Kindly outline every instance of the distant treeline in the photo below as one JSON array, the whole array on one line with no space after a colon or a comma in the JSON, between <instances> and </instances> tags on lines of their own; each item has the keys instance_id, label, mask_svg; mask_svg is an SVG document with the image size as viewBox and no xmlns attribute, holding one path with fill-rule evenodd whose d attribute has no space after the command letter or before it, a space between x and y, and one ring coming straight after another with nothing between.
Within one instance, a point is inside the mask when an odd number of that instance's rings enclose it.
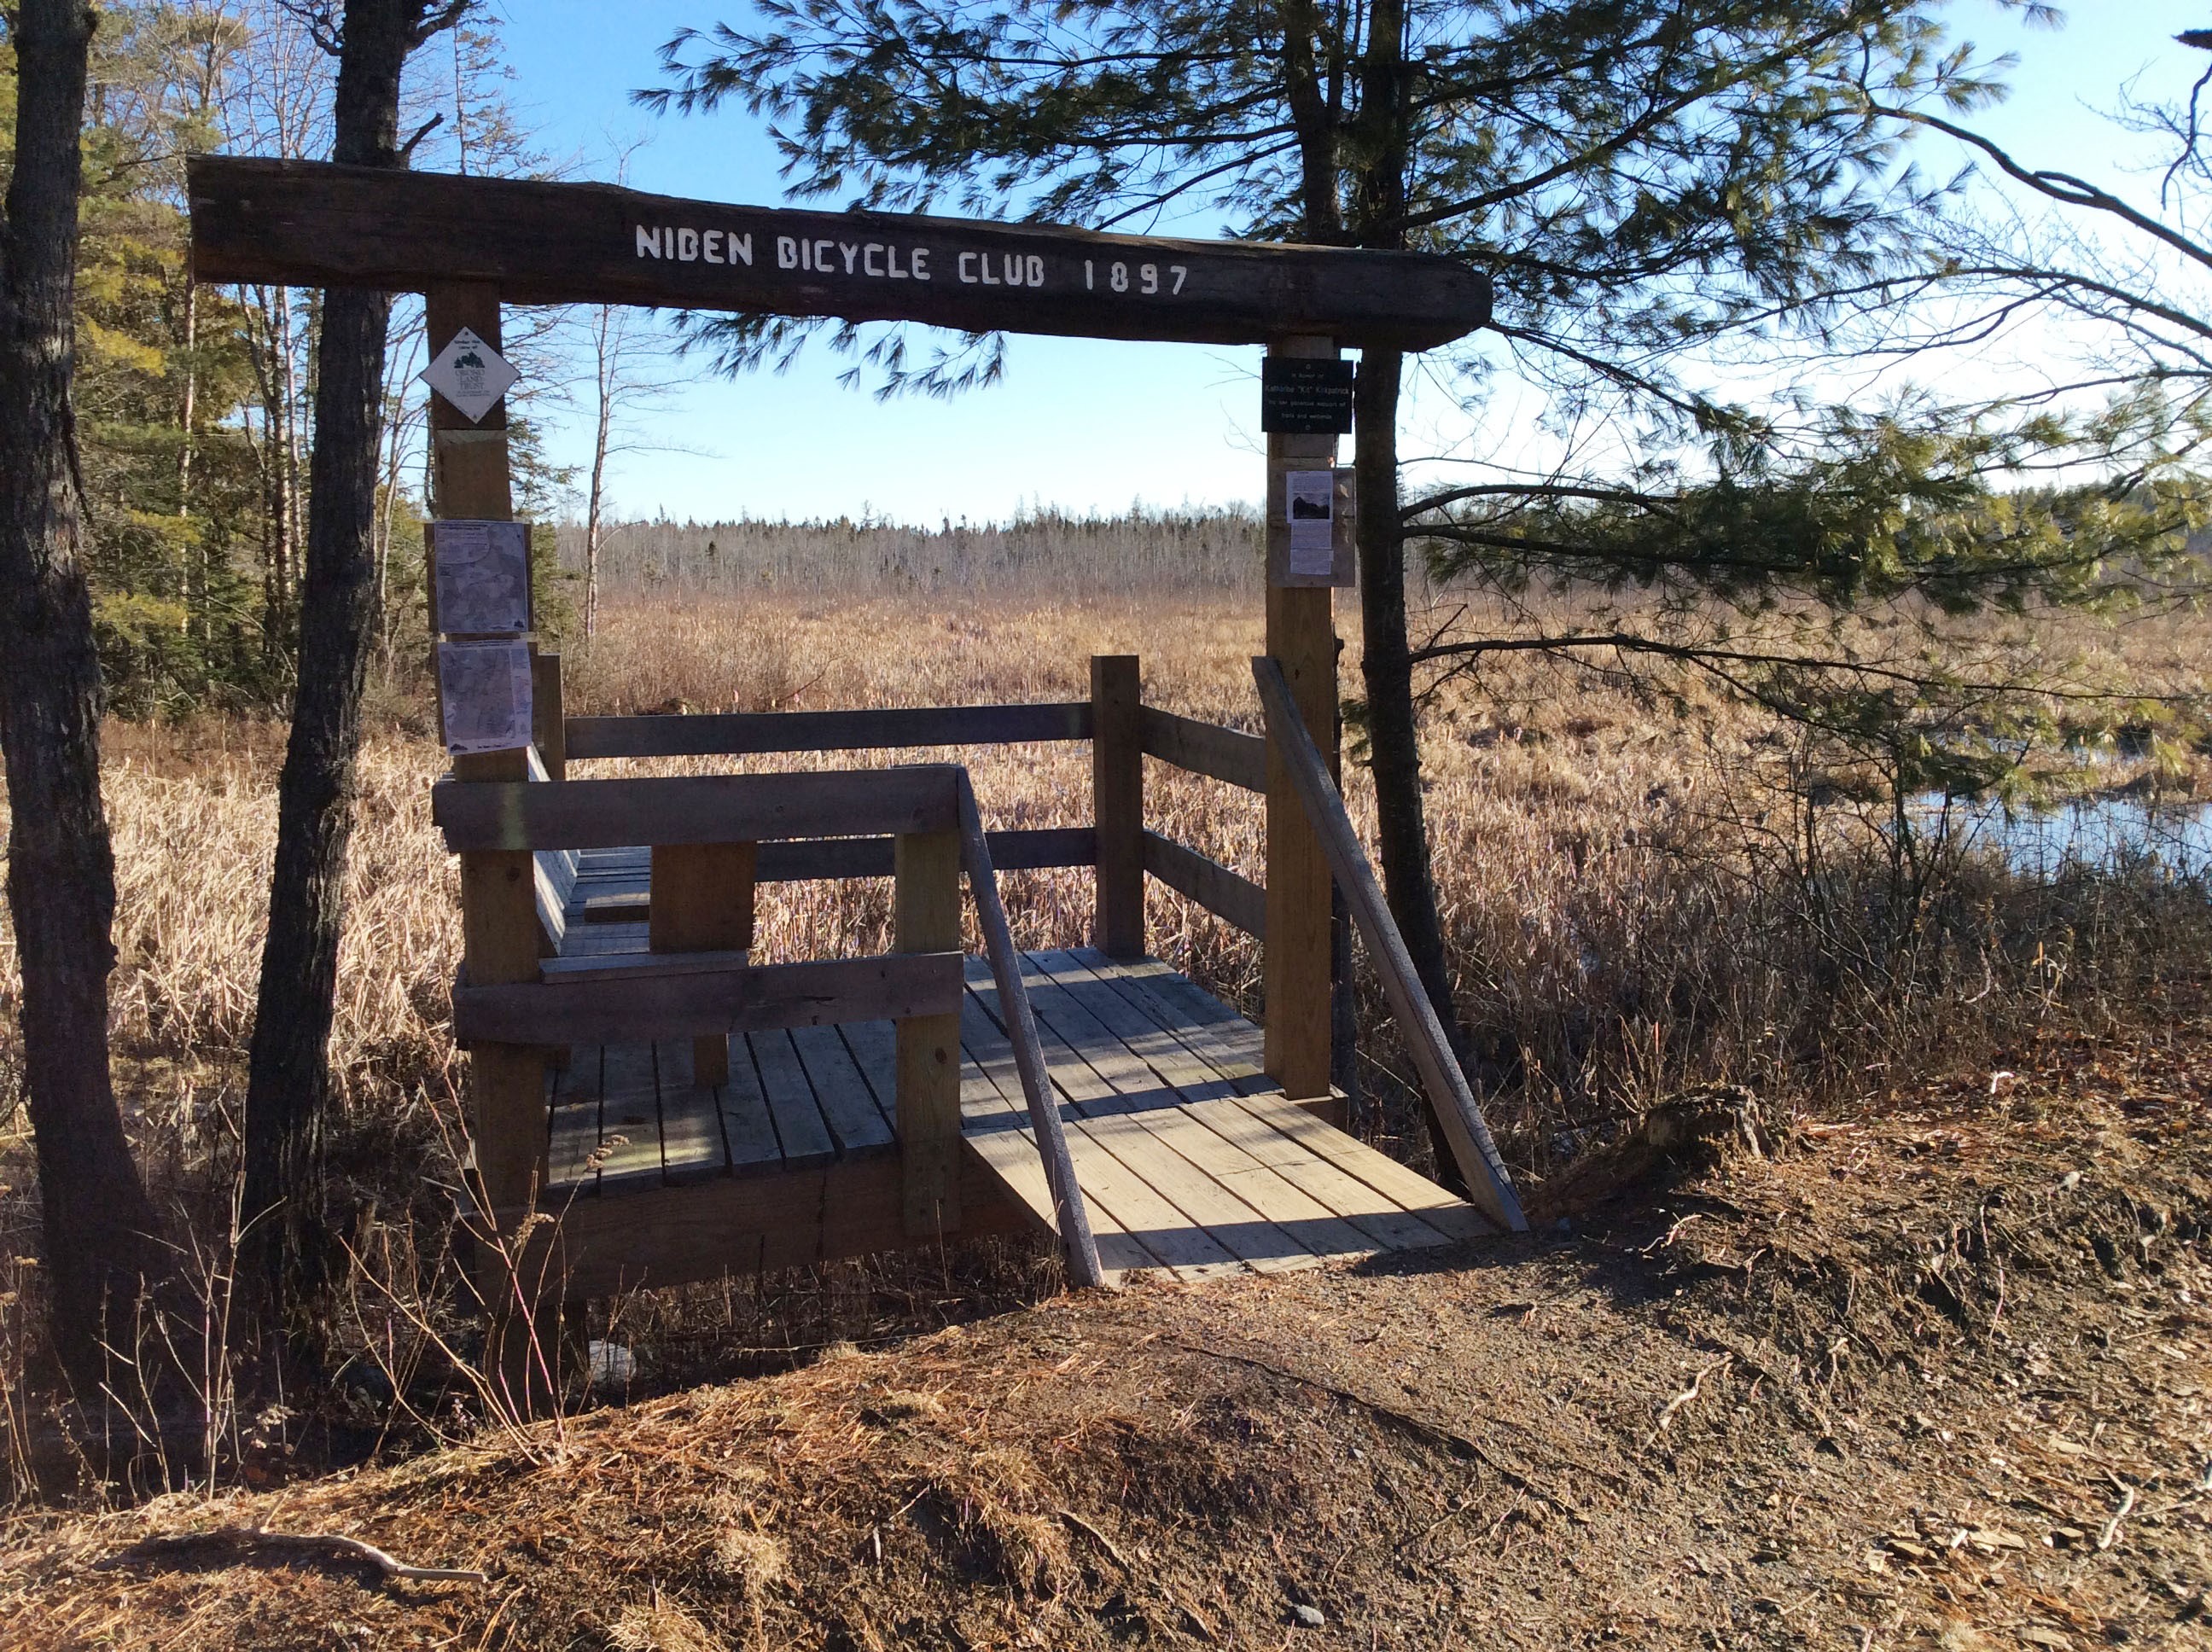
<instances>
[{"instance_id":1,"label":"distant treeline","mask_svg":"<svg viewBox=\"0 0 2212 1652\"><path fill-rule=\"evenodd\" d=\"M754 589L833 592L1017 589L1028 593L1132 593L1171 588L1257 589L1262 572L1262 537L1257 516L1248 510L1132 511L1117 518L1076 517L1049 511L986 526L947 521L935 528L840 518L823 521L635 522L603 527L599 576L603 595L736 592ZM583 526L564 523L556 532L563 571L580 574L586 557Z\"/></svg>"}]
</instances>

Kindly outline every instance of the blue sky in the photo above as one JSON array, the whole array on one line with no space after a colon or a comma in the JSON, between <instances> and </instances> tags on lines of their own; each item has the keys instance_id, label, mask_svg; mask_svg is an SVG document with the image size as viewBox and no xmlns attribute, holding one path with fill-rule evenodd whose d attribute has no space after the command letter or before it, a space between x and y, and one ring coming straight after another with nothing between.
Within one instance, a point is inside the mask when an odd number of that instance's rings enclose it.
<instances>
[{"instance_id":1,"label":"blue sky","mask_svg":"<svg viewBox=\"0 0 2212 1652\"><path fill-rule=\"evenodd\" d=\"M644 440L666 446L621 456L613 477L616 509L623 516L805 518L869 513L910 522L1000 519L1030 504L1114 513L1139 501L1152 507L1246 501L1258 495L1257 349L1024 337L1012 340L1006 381L948 403L907 398L884 404L835 382L841 363L813 349L787 374L682 382L644 422ZM772 150L758 123L736 109L708 118L650 114L629 104L629 90L657 81L656 47L677 28L740 16L743 8L702 0L508 0L505 35L518 111L577 177L612 177L614 153L633 143L629 180L639 188L696 197L774 205L783 199ZM2027 30L1990 0L1962 0L1952 10L1957 32L1988 50L2018 54L2012 98L1977 124L2027 155L2141 192L2113 130L2096 114L2138 73L2141 94L2182 95L2206 58L2171 44L2177 29L2212 23L2209 0L2075 0L2063 31ZM1466 423L1440 395L1426 394L1407 410L1408 434L1443 447L1466 438ZM555 458L577 463L590 455L583 408L548 418ZM1952 160L1930 152L1930 169L1948 170Z\"/></svg>"}]
</instances>

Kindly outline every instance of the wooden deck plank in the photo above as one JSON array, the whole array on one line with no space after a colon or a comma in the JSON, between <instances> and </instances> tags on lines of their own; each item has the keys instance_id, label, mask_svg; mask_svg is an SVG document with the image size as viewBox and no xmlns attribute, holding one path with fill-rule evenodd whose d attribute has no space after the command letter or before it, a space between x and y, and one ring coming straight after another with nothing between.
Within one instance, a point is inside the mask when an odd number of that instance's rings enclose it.
<instances>
[{"instance_id":1,"label":"wooden deck plank","mask_svg":"<svg viewBox=\"0 0 2212 1652\"><path fill-rule=\"evenodd\" d=\"M1209 1127L1209 1117L1223 1110L1224 1102L1198 1102L1174 1111L1174 1133L1160 1133L1184 1157L1316 1256L1324 1260L1344 1260L1398 1246L1348 1221L1305 1183L1315 1169L1333 1169L1317 1159L1307 1166L1278 1169L1251 1157L1225 1135ZM1226 1109L1240 1118L1249 1117L1231 1106ZM1380 1196L1370 1193L1369 1203L1380 1203Z\"/></svg>"},{"instance_id":2,"label":"wooden deck plank","mask_svg":"<svg viewBox=\"0 0 2212 1652\"><path fill-rule=\"evenodd\" d=\"M769 1174L785 1169L784 1154L750 1052L738 1041L732 1041L729 1081L716 1090L721 1116L721 1126L733 1173L740 1175Z\"/></svg>"},{"instance_id":3,"label":"wooden deck plank","mask_svg":"<svg viewBox=\"0 0 2212 1652\"><path fill-rule=\"evenodd\" d=\"M1482 1213L1407 1167L1318 1120L1285 1097L1242 1096L1234 1103L1319 1157L1338 1166L1454 1240L1496 1235L1498 1230Z\"/></svg>"},{"instance_id":4,"label":"wooden deck plank","mask_svg":"<svg viewBox=\"0 0 2212 1652\"><path fill-rule=\"evenodd\" d=\"M1240 1093L1262 1093L1279 1088L1264 1070L1263 1036L1260 1029L1157 959L1114 960L1091 948L1079 948L1068 954L1232 1082Z\"/></svg>"},{"instance_id":5,"label":"wooden deck plank","mask_svg":"<svg viewBox=\"0 0 2212 1652\"><path fill-rule=\"evenodd\" d=\"M1177 1092L1066 991L1039 974L1024 981L1042 1034L1055 1035L1072 1054L1104 1081L1110 1093L1105 1097L1085 1103L1084 1111L1093 1115L1177 1105L1181 1099Z\"/></svg>"},{"instance_id":6,"label":"wooden deck plank","mask_svg":"<svg viewBox=\"0 0 2212 1652\"><path fill-rule=\"evenodd\" d=\"M884 1119L892 1124L895 1134L896 1110L896 1036L893 1023L886 1018L869 1021L840 1023L837 1029Z\"/></svg>"},{"instance_id":7,"label":"wooden deck plank","mask_svg":"<svg viewBox=\"0 0 2212 1652\"><path fill-rule=\"evenodd\" d=\"M607 923L579 921L568 929L562 954L563 957L585 957L648 952L648 926L644 922Z\"/></svg>"},{"instance_id":8,"label":"wooden deck plank","mask_svg":"<svg viewBox=\"0 0 2212 1652\"><path fill-rule=\"evenodd\" d=\"M963 998L962 1022L963 1064L962 1102L963 1132L1027 1127L1026 1107L1009 1038L971 993Z\"/></svg>"},{"instance_id":9,"label":"wooden deck plank","mask_svg":"<svg viewBox=\"0 0 2212 1652\"><path fill-rule=\"evenodd\" d=\"M1030 987L1049 1071L1085 1123L1085 1142L1112 1158L1111 1167L1097 1153L1079 1153L1076 1168L1087 1199L1104 1202L1120 1224L1167 1267L1219 1269L1218 1258L1172 1236L1178 1218L1187 1231L1207 1232L1216 1248L1260 1271L1312 1265L1316 1256L1235 1195L1221 1189L1158 1133L1141 1128L1133 1136L1120 1127L1157 1119L1170 1133L1174 1092L1094 1018L1087 1020L1072 999L1052 987L1039 965L1025 958L1024 981ZM1017 1084L994 996L971 980L969 1002L987 1009L988 1027L970 1034L987 1069L997 1059L1010 1071L996 1081L1002 1092ZM1066 1035L1083 1039L1081 1052Z\"/></svg>"},{"instance_id":10,"label":"wooden deck plank","mask_svg":"<svg viewBox=\"0 0 2212 1652\"><path fill-rule=\"evenodd\" d=\"M657 1186L661 1183L660 1110L652 1046L639 1043L604 1046L600 1084L601 1100L600 1145L605 1154L600 1182L602 1193L615 1193L635 1186Z\"/></svg>"},{"instance_id":11,"label":"wooden deck plank","mask_svg":"<svg viewBox=\"0 0 2212 1652\"><path fill-rule=\"evenodd\" d=\"M894 1131L835 1025L793 1029L793 1043L823 1117L836 1140L842 1157L890 1151L896 1146Z\"/></svg>"},{"instance_id":12,"label":"wooden deck plank","mask_svg":"<svg viewBox=\"0 0 2212 1652\"><path fill-rule=\"evenodd\" d=\"M1053 1231L1054 1206L1041 1155L1033 1136L1024 1129L992 1130L965 1138L966 1148L1046 1231ZM1130 1270L1155 1268L1160 1265L1095 1199L1089 1199L1085 1206L1103 1270L1114 1281Z\"/></svg>"},{"instance_id":13,"label":"wooden deck plank","mask_svg":"<svg viewBox=\"0 0 2212 1652\"><path fill-rule=\"evenodd\" d=\"M826 1164L837 1157L836 1145L821 1112L788 1030L748 1035L746 1041L789 1169Z\"/></svg>"},{"instance_id":14,"label":"wooden deck plank","mask_svg":"<svg viewBox=\"0 0 2212 1652\"><path fill-rule=\"evenodd\" d=\"M1040 1014L1038 1031L1048 1071L1062 1105L1085 1115L1124 1110L1121 1093L1103 1077ZM994 1036L987 1041L993 1048L1006 1040L1005 1021L988 964L970 959L966 1001L979 1006ZM1017 1078L1012 1083L1000 1082L1000 1090L1011 1097L1022 1095ZM1006 1042L1006 1067L1012 1071L1011 1043ZM963 1023L963 1042L969 1025Z\"/></svg>"},{"instance_id":15,"label":"wooden deck plank","mask_svg":"<svg viewBox=\"0 0 2212 1652\"><path fill-rule=\"evenodd\" d=\"M1312 1251L1181 1152L1177 1139L1209 1133L1180 1116L1179 1109L1165 1108L1083 1121L1085 1132L1182 1214L1189 1224L1256 1272L1269 1272L1313 1266L1319 1259ZM1148 1248L1158 1249L1146 1235Z\"/></svg>"},{"instance_id":16,"label":"wooden deck plank","mask_svg":"<svg viewBox=\"0 0 2212 1652\"><path fill-rule=\"evenodd\" d=\"M692 1044L690 1040L664 1040L653 1046L659 1097L661 1164L665 1180L672 1186L719 1175L730 1166L720 1121L720 1108L713 1088L697 1084L694 1075Z\"/></svg>"},{"instance_id":17,"label":"wooden deck plank","mask_svg":"<svg viewBox=\"0 0 2212 1652\"><path fill-rule=\"evenodd\" d=\"M1160 1266L1185 1279L1199 1280L1244 1271L1243 1264L1202 1230L1090 1133L1095 1121L1079 1121L1070 1123L1066 1134L1078 1181L1089 1203L1105 1208L1114 1223Z\"/></svg>"},{"instance_id":18,"label":"wooden deck plank","mask_svg":"<svg viewBox=\"0 0 2212 1652\"><path fill-rule=\"evenodd\" d=\"M1212 1100L1237 1093L1233 1081L1085 967L1071 951L1042 951L1029 955L1036 966L1186 1102Z\"/></svg>"},{"instance_id":19,"label":"wooden deck plank","mask_svg":"<svg viewBox=\"0 0 2212 1652\"><path fill-rule=\"evenodd\" d=\"M1215 1102L1186 1109L1193 1118L1241 1150L1249 1161L1263 1164L1371 1241L1369 1249L1394 1250L1425 1248L1453 1242L1453 1236L1407 1210L1395 1200L1312 1151L1264 1119L1235 1105Z\"/></svg>"},{"instance_id":20,"label":"wooden deck plank","mask_svg":"<svg viewBox=\"0 0 2212 1652\"><path fill-rule=\"evenodd\" d=\"M599 1090L599 1047L592 1046L576 1050L567 1067L554 1070L549 1084L547 1191L562 1192L573 1188L594 1195L599 1192L598 1166L590 1161L599 1138L600 1105Z\"/></svg>"},{"instance_id":21,"label":"wooden deck plank","mask_svg":"<svg viewBox=\"0 0 2212 1652\"><path fill-rule=\"evenodd\" d=\"M1197 1231L1142 1177L1132 1172L1115 1155L1089 1138L1075 1140L1076 1122L1062 1097L1063 1115L1070 1133L1070 1150L1105 1270L1166 1268L1184 1277L1203 1278L1240 1269L1236 1259ZM1043 1186L1041 1156L1030 1126L1008 1036L980 1002L973 981L963 1010L963 1040L969 1059L963 1062L963 1139L970 1143L1018 1139L1038 1175L1032 1193ZM1118 1230L1128 1242L1109 1245L1103 1235ZM1082 1069L1085 1087L1103 1083L1085 1067ZM1011 1149L994 1147L992 1151L1011 1161ZM1018 1188L1009 1188L1027 1205L1029 1197ZM1048 1064L1053 1062L1053 1043L1047 1042ZM1178 1229L1191 1236L1178 1240Z\"/></svg>"}]
</instances>

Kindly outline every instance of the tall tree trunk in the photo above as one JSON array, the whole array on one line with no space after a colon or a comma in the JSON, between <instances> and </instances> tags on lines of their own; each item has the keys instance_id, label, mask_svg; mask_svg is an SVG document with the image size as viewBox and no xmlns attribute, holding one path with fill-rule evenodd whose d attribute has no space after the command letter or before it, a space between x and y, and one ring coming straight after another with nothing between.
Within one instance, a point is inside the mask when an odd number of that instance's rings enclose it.
<instances>
[{"instance_id":1,"label":"tall tree trunk","mask_svg":"<svg viewBox=\"0 0 2212 1652\"><path fill-rule=\"evenodd\" d=\"M1324 24L1316 0L1277 0L1285 90L1300 150L1302 239L1313 244L1334 244L1344 240L1339 151L1340 129L1336 107L1322 79L1315 45ZM1349 1120L1356 1127L1363 1116L1358 1059L1357 999L1349 910L1342 889L1333 882L1330 946L1331 1086L1343 1095ZM1333 749L1341 748L1340 710Z\"/></svg>"},{"instance_id":2,"label":"tall tree trunk","mask_svg":"<svg viewBox=\"0 0 2212 1652\"><path fill-rule=\"evenodd\" d=\"M376 622L374 536L389 295L336 287L321 304L305 566L301 585L298 686L278 800L278 831L249 1072L243 1211L255 1224L258 1270L277 1305L293 1277L312 1288L325 1260L313 1236L321 1207L321 1139L335 1090L326 1056L334 1011L346 853L355 813L361 700ZM346 0L336 94L334 159L343 164L397 166L400 70L418 37L423 0Z\"/></svg>"},{"instance_id":3,"label":"tall tree trunk","mask_svg":"<svg viewBox=\"0 0 2212 1652\"><path fill-rule=\"evenodd\" d=\"M157 1261L155 1213L131 1156L112 1088L106 1035L115 877L98 768L102 696L82 562L72 404L74 266L80 180L79 136L94 18L85 0L22 0L13 27L19 72L15 162L0 231L0 726L10 805L8 890L23 981L22 1012L29 1108L36 1148L54 1339L68 1376L88 1404L101 1391L104 1338L128 1342L124 1327Z\"/></svg>"},{"instance_id":4,"label":"tall tree trunk","mask_svg":"<svg viewBox=\"0 0 2212 1652\"><path fill-rule=\"evenodd\" d=\"M1363 353L1355 394L1356 527L1362 603L1363 669L1371 773L1376 797L1379 856L1387 902L1427 995L1464 1066L1467 1044L1455 1010L1433 877L1422 790L1419 740L1407 634L1405 540L1400 511L1396 421L1404 361L1400 352L1371 348ZM1360 67L1360 111L1352 143L1353 239L1361 247L1403 248L1409 156L1404 0L1373 0ZM1431 1101L1426 1119L1439 1178L1456 1193L1467 1191Z\"/></svg>"}]
</instances>

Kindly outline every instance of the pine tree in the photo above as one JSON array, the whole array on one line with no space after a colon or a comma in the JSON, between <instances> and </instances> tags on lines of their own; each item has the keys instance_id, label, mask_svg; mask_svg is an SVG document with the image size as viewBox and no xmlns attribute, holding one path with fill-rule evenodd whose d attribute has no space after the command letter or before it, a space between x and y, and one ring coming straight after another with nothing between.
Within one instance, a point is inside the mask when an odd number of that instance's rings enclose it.
<instances>
[{"instance_id":1,"label":"pine tree","mask_svg":"<svg viewBox=\"0 0 2212 1652\"><path fill-rule=\"evenodd\" d=\"M1474 388L1510 377L1543 394L1558 428L1605 421L1631 444L1722 460L1724 488L1777 489L1798 501L1837 465L1892 485L1896 513L1862 519L1878 538L1911 516L1911 466L1861 463L1890 439L1881 422L1829 419L1806 433L1728 405L1702 389L1698 374L1728 351L1825 323L1840 290L1875 277L1907 240L1927 193L1897 167L1897 125L1866 113L1869 94L1901 106L1974 97L1984 89L1939 29L1935 0L1382 0L1358 8L1302 0L1152 0L1028 8L915 0L775 0L760 26L684 32L662 53L671 85L640 96L650 105L704 112L732 101L770 119L793 191L880 207L1073 220L1103 228L1190 214L1245 236L1420 250L1467 260L1495 277L1496 329L1457 355ZM1357 404L1365 696L1347 709L1364 737L1376 789L1381 856L1391 909L1445 1024L1457 1026L1430 869L1416 714L1423 672L1467 664L1445 639L1416 649L1406 621L1408 550L1439 547L1439 572L1477 577L1486 544L1505 587L1544 576L1546 553L1529 521L1559 525L1585 554L1571 577L1632 582L1657 559L1682 587L1729 588L1713 541L1605 531L1640 500L1663 522L1671 495L1705 486L1706 458L1483 481L1402 501L1397 416L1406 367L1395 353L1365 353ZM892 389L957 390L1004 371L999 341L975 337L916 356L904 331L843 328L833 338ZM699 328L726 369L787 358L817 324L743 316ZM1785 544L1766 583L1847 595L1811 567L1834 550ZM2006 553L1990 541L1975 564L2002 581Z\"/></svg>"}]
</instances>

